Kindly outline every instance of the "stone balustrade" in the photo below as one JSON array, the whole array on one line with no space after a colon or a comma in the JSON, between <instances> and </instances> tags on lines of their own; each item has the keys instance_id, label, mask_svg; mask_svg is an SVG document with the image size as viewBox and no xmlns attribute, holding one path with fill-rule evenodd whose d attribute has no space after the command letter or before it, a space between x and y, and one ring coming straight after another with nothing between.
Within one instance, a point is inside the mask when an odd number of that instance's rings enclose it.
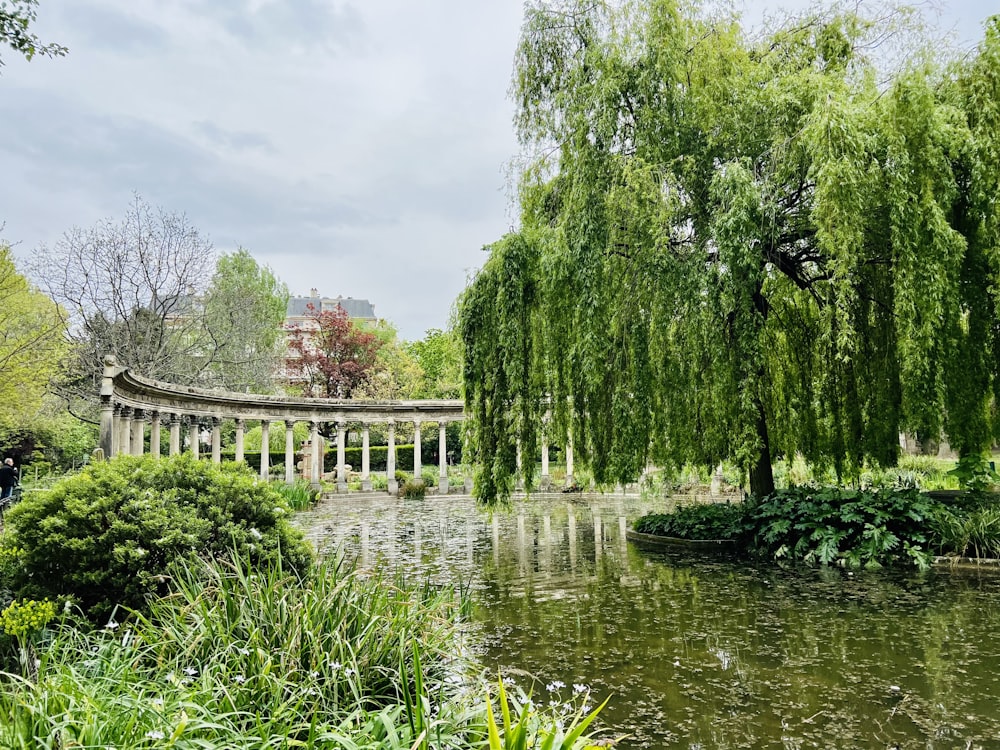
<instances>
[{"instance_id":1,"label":"stone balustrade","mask_svg":"<svg viewBox=\"0 0 1000 750\"><path fill-rule=\"evenodd\" d=\"M449 423L464 420L462 400L424 400L356 401L284 397L211 390L172 384L147 378L118 365L113 357L106 358L100 393L101 403L100 446L107 457L123 454L143 455L148 427L150 453L159 457L166 427L169 455L177 455L185 448L199 458L204 431L210 432L211 460L218 464L222 459L221 425L225 419L236 421L234 456L236 461L244 461L247 423L258 422L262 430L260 477L265 480L271 479L270 427L277 422L285 424L284 481L291 484L297 476L292 427L300 421L310 425L309 453L302 457L309 481L318 488L322 477L321 430L324 425L335 424L337 460L336 480L338 492L347 492L346 438L349 425L362 430L362 461L360 477L363 490L371 491L370 427L377 424L386 426L388 441L386 473L389 493L396 493L396 426L411 423L414 431L414 477L421 474L420 438L423 424L437 424L439 433L439 492L448 492L446 428ZM541 486L549 486L548 446L543 441ZM573 483L572 445L567 445L567 487Z\"/></svg>"}]
</instances>

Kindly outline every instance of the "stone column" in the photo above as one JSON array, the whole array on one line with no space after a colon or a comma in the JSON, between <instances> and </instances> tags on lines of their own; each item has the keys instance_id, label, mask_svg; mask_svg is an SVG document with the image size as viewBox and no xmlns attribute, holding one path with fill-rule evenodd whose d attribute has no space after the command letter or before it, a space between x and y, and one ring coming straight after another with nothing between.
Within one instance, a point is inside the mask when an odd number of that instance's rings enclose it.
<instances>
[{"instance_id":1,"label":"stone column","mask_svg":"<svg viewBox=\"0 0 1000 750\"><path fill-rule=\"evenodd\" d=\"M261 420L262 438L260 456L260 478L265 481L269 481L269 435L270 421L266 420Z\"/></svg>"},{"instance_id":2,"label":"stone column","mask_svg":"<svg viewBox=\"0 0 1000 750\"><path fill-rule=\"evenodd\" d=\"M394 420L389 420L387 425L388 429L388 441L386 471L387 473L387 489L390 494L396 494L398 490L398 483L395 476L396 468L395 424Z\"/></svg>"},{"instance_id":3,"label":"stone column","mask_svg":"<svg viewBox=\"0 0 1000 750\"><path fill-rule=\"evenodd\" d=\"M179 414L173 413L169 415L169 456L175 456L181 453L181 449L180 435L181 419Z\"/></svg>"},{"instance_id":4,"label":"stone column","mask_svg":"<svg viewBox=\"0 0 1000 750\"><path fill-rule=\"evenodd\" d=\"M414 424L413 466L413 475L415 480L420 479L422 474L421 453L421 422L415 419Z\"/></svg>"},{"instance_id":5,"label":"stone column","mask_svg":"<svg viewBox=\"0 0 1000 750\"><path fill-rule=\"evenodd\" d=\"M159 411L152 411L151 416L150 443L150 453L156 459L160 459L161 443L161 415Z\"/></svg>"},{"instance_id":6,"label":"stone column","mask_svg":"<svg viewBox=\"0 0 1000 750\"><path fill-rule=\"evenodd\" d=\"M193 415L189 417L189 436L190 450L193 457L197 460L200 458L200 419Z\"/></svg>"},{"instance_id":7,"label":"stone column","mask_svg":"<svg viewBox=\"0 0 1000 750\"><path fill-rule=\"evenodd\" d=\"M439 494L444 495L448 495L449 485L447 466L447 448L446 435L447 421L443 420L439 422Z\"/></svg>"},{"instance_id":8,"label":"stone column","mask_svg":"<svg viewBox=\"0 0 1000 750\"><path fill-rule=\"evenodd\" d=\"M235 462L243 462L245 458L245 420L241 419L237 419L236 422L235 445Z\"/></svg>"},{"instance_id":9,"label":"stone column","mask_svg":"<svg viewBox=\"0 0 1000 750\"><path fill-rule=\"evenodd\" d=\"M294 435L293 431L294 427L294 423L291 419L287 419L285 423L285 483L289 485L294 484L295 480L295 470Z\"/></svg>"},{"instance_id":10,"label":"stone column","mask_svg":"<svg viewBox=\"0 0 1000 750\"><path fill-rule=\"evenodd\" d=\"M123 407L119 414L119 432L118 455L127 455L131 453L131 422L133 410L129 407Z\"/></svg>"},{"instance_id":11,"label":"stone column","mask_svg":"<svg viewBox=\"0 0 1000 750\"><path fill-rule=\"evenodd\" d=\"M213 416L211 420L212 459L213 464L217 465L221 464L221 417Z\"/></svg>"},{"instance_id":12,"label":"stone column","mask_svg":"<svg viewBox=\"0 0 1000 750\"><path fill-rule=\"evenodd\" d=\"M115 430L117 425L115 420L117 405L113 403L114 389L113 382L116 366L116 360L112 355L106 355L103 361L103 371L100 392L101 409L100 416L100 446L106 459L114 456L116 435Z\"/></svg>"},{"instance_id":13,"label":"stone column","mask_svg":"<svg viewBox=\"0 0 1000 750\"><path fill-rule=\"evenodd\" d=\"M346 437L346 424L341 421L337 423L337 492L347 493L346 459L345 461Z\"/></svg>"},{"instance_id":14,"label":"stone column","mask_svg":"<svg viewBox=\"0 0 1000 750\"><path fill-rule=\"evenodd\" d=\"M105 458L111 458L114 447L114 406L109 395L106 397L101 395L100 420L100 435L99 446Z\"/></svg>"},{"instance_id":15,"label":"stone column","mask_svg":"<svg viewBox=\"0 0 1000 750\"><path fill-rule=\"evenodd\" d=\"M319 429L319 422L314 420L311 424L311 444L312 458L310 470L310 481L313 488L319 489L321 485L321 478L323 471L323 454Z\"/></svg>"},{"instance_id":16,"label":"stone column","mask_svg":"<svg viewBox=\"0 0 1000 750\"><path fill-rule=\"evenodd\" d=\"M574 484L573 469L573 451L572 434L568 432L567 435L565 451L566 461L566 486L569 487Z\"/></svg>"},{"instance_id":17,"label":"stone column","mask_svg":"<svg viewBox=\"0 0 1000 750\"><path fill-rule=\"evenodd\" d=\"M132 455L140 456L143 455L145 447L145 412L141 409L134 409L131 426L130 446Z\"/></svg>"},{"instance_id":18,"label":"stone column","mask_svg":"<svg viewBox=\"0 0 1000 750\"><path fill-rule=\"evenodd\" d=\"M370 429L368 423L364 423L362 427L362 474L361 478L362 484L362 490L368 492L372 491L372 483L370 473Z\"/></svg>"},{"instance_id":19,"label":"stone column","mask_svg":"<svg viewBox=\"0 0 1000 750\"><path fill-rule=\"evenodd\" d=\"M112 409L111 452L107 457L112 457L118 455L120 451L120 435L123 406L114 402Z\"/></svg>"}]
</instances>

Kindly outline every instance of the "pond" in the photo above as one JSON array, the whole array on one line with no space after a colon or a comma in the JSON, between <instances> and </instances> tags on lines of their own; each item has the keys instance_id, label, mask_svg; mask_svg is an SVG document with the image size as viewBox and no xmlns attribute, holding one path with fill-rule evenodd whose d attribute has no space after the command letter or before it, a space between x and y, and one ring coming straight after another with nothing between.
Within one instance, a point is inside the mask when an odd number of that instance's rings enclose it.
<instances>
[{"instance_id":1,"label":"pond","mask_svg":"<svg viewBox=\"0 0 1000 750\"><path fill-rule=\"evenodd\" d=\"M620 496L537 495L490 516L466 496L415 500L334 498L297 518L321 551L343 546L365 566L388 565L433 581L469 586L484 665L511 675L539 701L568 698L574 684L587 684L596 699L611 698L601 720L623 738L620 748L920 748L1000 748L1000 572L877 573L755 565L700 553L644 550L625 540L626 525L645 512L665 510L664 502ZM546 686L564 682L551 696Z\"/></svg>"}]
</instances>

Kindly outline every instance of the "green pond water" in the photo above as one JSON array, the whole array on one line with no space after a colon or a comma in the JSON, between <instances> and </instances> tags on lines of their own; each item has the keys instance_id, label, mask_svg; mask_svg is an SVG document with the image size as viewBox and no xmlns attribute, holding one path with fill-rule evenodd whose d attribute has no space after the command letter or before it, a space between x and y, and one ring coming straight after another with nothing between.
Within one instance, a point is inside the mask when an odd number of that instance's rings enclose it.
<instances>
[{"instance_id":1,"label":"green pond water","mask_svg":"<svg viewBox=\"0 0 1000 750\"><path fill-rule=\"evenodd\" d=\"M415 500L335 498L298 518L321 551L342 546L365 566L401 568L423 579L469 586L479 655L487 669L501 668L542 703L570 698L574 684L588 685L595 700L611 699L601 719L610 736L626 735L619 748L919 748L923 750L1000 748L1000 572L850 573L837 569L779 568L690 552L647 550L625 540L625 529L639 514L665 509L667 502L615 496L539 495L490 516L466 496ZM547 687L558 681L567 685L550 692Z\"/></svg>"}]
</instances>

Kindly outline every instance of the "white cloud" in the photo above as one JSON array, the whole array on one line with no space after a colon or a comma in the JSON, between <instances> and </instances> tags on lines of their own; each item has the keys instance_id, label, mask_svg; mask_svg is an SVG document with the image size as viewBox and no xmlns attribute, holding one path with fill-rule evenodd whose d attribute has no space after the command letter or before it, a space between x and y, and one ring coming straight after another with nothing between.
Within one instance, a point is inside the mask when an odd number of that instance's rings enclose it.
<instances>
[{"instance_id":1,"label":"white cloud","mask_svg":"<svg viewBox=\"0 0 1000 750\"><path fill-rule=\"evenodd\" d=\"M7 53L0 83L0 156L5 178L0 190L0 222L22 256L41 243L53 243L66 229L120 215L136 190L152 204L184 213L224 251L243 245L301 294L316 286L323 294L367 297L411 339L431 327L442 327L470 272L483 262L482 246L499 238L511 224L504 165L517 152L507 95L523 0L177 0L41 0L37 34L70 47L68 58L27 63ZM987 3L950 1L940 25L956 25L962 39L978 38ZM748 17L756 18L762 3L747 2Z\"/></svg>"}]
</instances>

